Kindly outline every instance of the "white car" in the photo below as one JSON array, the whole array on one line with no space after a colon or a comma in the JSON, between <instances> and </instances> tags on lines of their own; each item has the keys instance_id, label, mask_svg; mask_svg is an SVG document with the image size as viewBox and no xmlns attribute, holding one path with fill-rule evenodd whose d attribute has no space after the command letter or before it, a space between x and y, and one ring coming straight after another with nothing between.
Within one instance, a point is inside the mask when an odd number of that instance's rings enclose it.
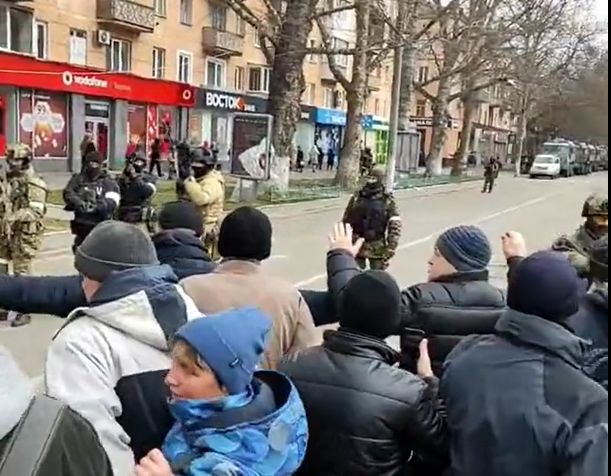
<instances>
[{"instance_id":1,"label":"white car","mask_svg":"<svg viewBox=\"0 0 611 476\"><path fill-rule=\"evenodd\" d=\"M561 159L552 155L537 155L530 170L530 178L543 177L548 177L554 179L561 176Z\"/></svg>"}]
</instances>

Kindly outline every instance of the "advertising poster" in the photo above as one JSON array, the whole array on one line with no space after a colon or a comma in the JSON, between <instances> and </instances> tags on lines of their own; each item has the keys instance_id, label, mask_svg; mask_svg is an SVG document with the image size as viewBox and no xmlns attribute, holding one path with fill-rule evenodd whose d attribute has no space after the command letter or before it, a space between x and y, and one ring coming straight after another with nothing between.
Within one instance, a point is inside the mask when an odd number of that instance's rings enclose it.
<instances>
[{"instance_id":1,"label":"advertising poster","mask_svg":"<svg viewBox=\"0 0 611 476\"><path fill-rule=\"evenodd\" d=\"M147 109L145 105L128 104L128 117L127 132L132 141L145 147L146 147L148 134L147 133Z\"/></svg>"},{"instance_id":2,"label":"advertising poster","mask_svg":"<svg viewBox=\"0 0 611 476\"><path fill-rule=\"evenodd\" d=\"M272 116L253 114L234 114L232 118L231 174L244 179L257 180L268 180L270 175L271 157L273 153L271 142Z\"/></svg>"},{"instance_id":3,"label":"advertising poster","mask_svg":"<svg viewBox=\"0 0 611 476\"><path fill-rule=\"evenodd\" d=\"M21 92L19 100L20 121L19 134L19 141L31 145L35 158L63 158L67 156L67 100L65 95L60 93L37 93Z\"/></svg>"}]
</instances>

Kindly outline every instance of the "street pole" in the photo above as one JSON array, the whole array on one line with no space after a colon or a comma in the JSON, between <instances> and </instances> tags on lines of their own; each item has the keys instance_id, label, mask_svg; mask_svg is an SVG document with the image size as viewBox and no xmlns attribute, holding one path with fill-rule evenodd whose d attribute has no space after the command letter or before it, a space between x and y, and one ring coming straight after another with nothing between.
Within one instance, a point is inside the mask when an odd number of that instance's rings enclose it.
<instances>
[{"instance_id":1,"label":"street pole","mask_svg":"<svg viewBox=\"0 0 611 476\"><path fill-rule=\"evenodd\" d=\"M386 189L390 194L394 189L395 175L397 159L399 148L398 132L399 126L400 103L402 80L403 50L402 42L403 38L398 38L400 44L395 48L393 66L393 82L392 86L390 126L389 139L389 152L386 170ZM399 6L397 18L397 26L399 31L403 31L403 24L404 12L403 1Z\"/></svg>"}]
</instances>

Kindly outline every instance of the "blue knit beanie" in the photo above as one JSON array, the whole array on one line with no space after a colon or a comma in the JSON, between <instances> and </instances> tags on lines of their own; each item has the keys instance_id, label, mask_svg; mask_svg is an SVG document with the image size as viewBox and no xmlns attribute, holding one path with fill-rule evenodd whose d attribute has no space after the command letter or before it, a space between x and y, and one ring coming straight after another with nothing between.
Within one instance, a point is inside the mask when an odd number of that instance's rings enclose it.
<instances>
[{"instance_id":1,"label":"blue knit beanie","mask_svg":"<svg viewBox=\"0 0 611 476\"><path fill-rule=\"evenodd\" d=\"M524 260L519 264L509 283L508 290L508 306L512 309L521 313L540 317L553 322L562 322L579 312L582 285L576 270L562 254L549 251L543 251L534 254Z\"/></svg>"},{"instance_id":2,"label":"blue knit beanie","mask_svg":"<svg viewBox=\"0 0 611 476\"><path fill-rule=\"evenodd\" d=\"M188 323L178 330L176 337L185 341L193 348L214 373L221 384L228 390L229 394L234 395L244 392L251 383L256 369L261 360L266 341L266 337L272 326L271 319L257 308L244 308L197 319Z\"/></svg>"},{"instance_id":3,"label":"blue knit beanie","mask_svg":"<svg viewBox=\"0 0 611 476\"><path fill-rule=\"evenodd\" d=\"M484 271L489 265L492 257L491 245L486 235L479 227L473 226L459 226L450 229L443 233L437 240L436 247L442 256L460 272Z\"/></svg>"}]
</instances>

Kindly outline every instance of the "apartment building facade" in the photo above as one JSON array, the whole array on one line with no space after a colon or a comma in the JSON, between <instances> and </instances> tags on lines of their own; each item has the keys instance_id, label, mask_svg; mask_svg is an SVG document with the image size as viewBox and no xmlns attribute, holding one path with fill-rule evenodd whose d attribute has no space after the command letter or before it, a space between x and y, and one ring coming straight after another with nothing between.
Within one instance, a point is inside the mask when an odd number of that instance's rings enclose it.
<instances>
[{"instance_id":1,"label":"apartment building facade","mask_svg":"<svg viewBox=\"0 0 611 476\"><path fill-rule=\"evenodd\" d=\"M159 134L191 139L195 142L215 142L222 153L230 151L230 114L237 112L267 113L271 69L260 47L257 32L231 10L213 1L173 0L0 0L0 145L16 141L31 144L40 170L78 170L80 166L80 143L87 132L91 134L99 149L115 167L120 166L128 142L138 140L148 145ZM330 73L325 56L311 54L304 63L306 86L296 143L307 150L315 142L340 148L346 118L345 94ZM369 98L365 124L373 141L377 129L387 129L389 87L380 76L378 87ZM333 39L338 47L353 45L350 15L339 15ZM320 32L313 30L309 46L321 46ZM347 72L350 66L350 58L342 58Z\"/></svg>"}]
</instances>

